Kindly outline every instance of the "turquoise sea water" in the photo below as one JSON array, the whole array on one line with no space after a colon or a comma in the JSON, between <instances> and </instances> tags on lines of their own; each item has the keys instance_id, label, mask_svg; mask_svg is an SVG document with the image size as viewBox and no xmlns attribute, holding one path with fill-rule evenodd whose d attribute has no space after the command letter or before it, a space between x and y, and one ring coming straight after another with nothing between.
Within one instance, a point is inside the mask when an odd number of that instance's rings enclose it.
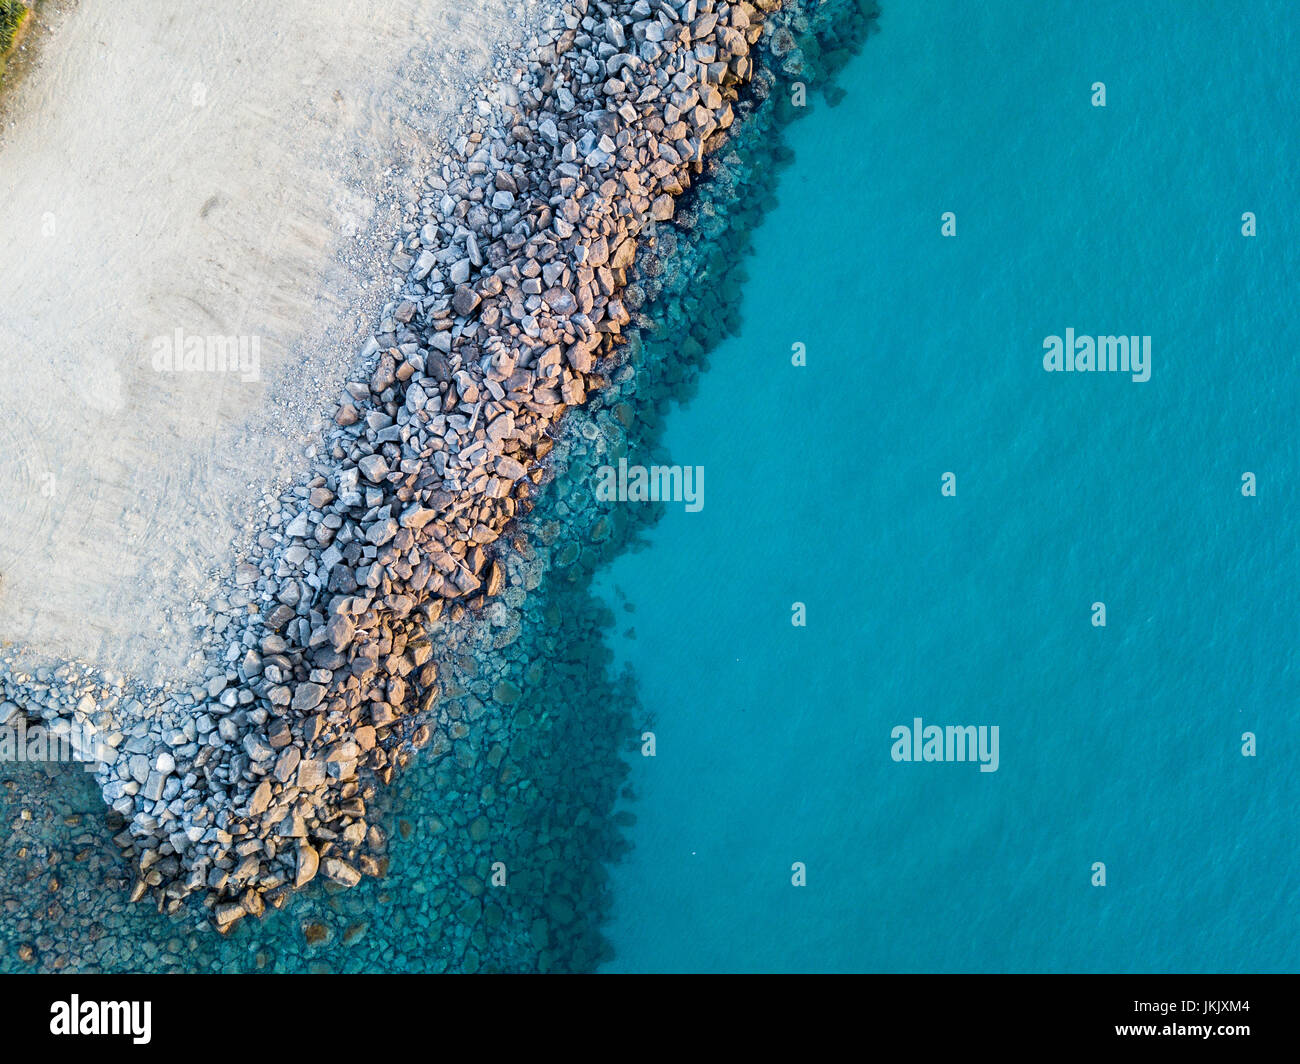
<instances>
[{"instance_id":1,"label":"turquoise sea water","mask_svg":"<svg viewBox=\"0 0 1300 1064\"><path fill-rule=\"evenodd\" d=\"M627 600L611 649L634 673L658 754L633 758L632 853L613 869L612 970L1243 971L1299 967L1297 608L1297 182L1300 13L1292 3L894 1L882 7L881 29L840 78L847 95L835 109L821 103L786 132L795 155L754 243L740 334L715 350L693 403L669 415L665 440L674 462L706 468L704 510L670 506L643 551L619 558L601 578L611 604ZM1081 334L1151 335L1152 379L1043 372L1042 340L1070 328ZM1000 768L892 762L890 730L917 717L928 723L999 725ZM940 237L942 212L956 212L957 237ZM1258 236L1241 236L1243 211L1257 214ZM956 473L957 497L941 497L940 476ZM1258 497L1241 496L1244 471L1258 476ZM1258 757L1241 756L1245 731L1258 735ZM791 626L793 602L806 603L807 628ZM1106 603L1107 627L1092 627L1092 602ZM792 344L806 345L807 367L790 366ZM1096 81L1106 83L1107 107L1090 106ZM1090 885L1095 861L1106 863L1106 887ZM806 864L807 886L791 885L793 862Z\"/></svg>"}]
</instances>

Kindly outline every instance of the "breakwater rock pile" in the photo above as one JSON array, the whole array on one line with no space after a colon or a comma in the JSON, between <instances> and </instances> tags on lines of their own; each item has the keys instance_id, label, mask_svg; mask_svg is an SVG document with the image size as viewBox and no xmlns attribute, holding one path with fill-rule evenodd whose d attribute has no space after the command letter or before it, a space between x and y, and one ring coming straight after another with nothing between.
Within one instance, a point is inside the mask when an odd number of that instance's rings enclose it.
<instances>
[{"instance_id":1,"label":"breakwater rock pile","mask_svg":"<svg viewBox=\"0 0 1300 1064\"><path fill-rule=\"evenodd\" d=\"M415 749L440 740L439 675L427 627L449 609L454 619L529 578L503 564L496 545L543 479L555 421L607 383L600 372L631 318L622 296L644 227L672 217L676 203L733 121L738 91L754 72L751 51L776 0L727 4L706 0L612 3L578 1L502 82L495 101L481 100L454 157L427 178L392 258L405 283L360 357L366 371L346 386L313 476L284 494L205 628L214 663L199 687L159 699L110 681L87 691L88 676L14 676L13 692L43 688L43 715L58 722L99 720L99 783L125 825L117 840L139 869L134 898L152 894L161 908L177 911L188 894L202 894L220 929L262 912L319 875L344 887L385 871L386 835L367 818L367 805Z\"/></svg>"},{"instance_id":2,"label":"breakwater rock pile","mask_svg":"<svg viewBox=\"0 0 1300 1064\"><path fill-rule=\"evenodd\" d=\"M368 820L389 829L387 874L345 890L319 873L311 886L262 920L229 922L223 935L201 919L220 899L195 893L176 915L160 920L149 903L126 903L137 875L112 840L131 820L113 809L102 819L95 777L57 765L0 772L0 817L8 826L3 864L8 920L0 937L0 969L55 971L590 971L611 953L603 929L612 905L607 869L629 845L624 834L636 816L635 766L640 734L655 721L637 701L634 676L612 672L611 641L637 637L635 606L591 591L594 575L638 541L663 508L602 503L593 491L599 467L625 455L672 463L659 438L668 408L689 399L718 342L740 328L747 256L789 154L785 124L842 97L835 74L870 34L877 11L870 0L802 0L770 14L751 53L757 70L734 107L736 120L668 221L647 224L621 297L633 318L600 373L610 381L548 432L555 441L529 511L491 549L507 574L502 595L448 600L438 620L427 625L440 692L432 713L403 719L402 728L432 727L430 743L388 787L372 787L370 769L357 769ZM83 719L146 772L152 719L170 708L157 692L129 688L120 677L67 665L30 675L9 671L0 647L0 720L23 708L77 741L67 722ZM223 661L243 627L237 612L269 605L233 586L225 609L206 615L211 661ZM270 511L250 512L250 527L274 535L300 511L315 475L329 476L333 454L324 454L318 468L301 472L301 491L263 499ZM420 185L408 183L406 239L422 228ZM178 705L203 705L210 697L203 688L167 691ZM808 109L791 104L797 83L808 86ZM500 53L498 70L514 70L518 49ZM366 380L378 359L378 350L353 377ZM508 890L493 889L498 868L508 869ZM286 896L277 888L261 896L264 905Z\"/></svg>"}]
</instances>

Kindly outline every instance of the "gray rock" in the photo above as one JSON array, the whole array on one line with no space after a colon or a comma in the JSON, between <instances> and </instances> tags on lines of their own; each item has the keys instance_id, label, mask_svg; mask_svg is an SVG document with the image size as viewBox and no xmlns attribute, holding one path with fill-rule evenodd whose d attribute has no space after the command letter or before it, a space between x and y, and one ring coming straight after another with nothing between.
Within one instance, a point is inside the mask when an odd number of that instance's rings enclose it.
<instances>
[{"instance_id":1,"label":"gray rock","mask_svg":"<svg viewBox=\"0 0 1300 1064\"><path fill-rule=\"evenodd\" d=\"M249 758L255 762L260 762L268 760L274 756L274 750L261 735L250 732L243 737L242 745Z\"/></svg>"},{"instance_id":2,"label":"gray rock","mask_svg":"<svg viewBox=\"0 0 1300 1064\"><path fill-rule=\"evenodd\" d=\"M282 783L288 783L300 763L301 753L297 746L288 746L283 749L276 763L273 774L276 780Z\"/></svg>"},{"instance_id":3,"label":"gray rock","mask_svg":"<svg viewBox=\"0 0 1300 1064\"><path fill-rule=\"evenodd\" d=\"M303 713L311 710L320 705L326 695L326 688L321 684L309 682L298 684L294 691L291 707L296 713Z\"/></svg>"},{"instance_id":4,"label":"gray rock","mask_svg":"<svg viewBox=\"0 0 1300 1064\"><path fill-rule=\"evenodd\" d=\"M162 773L156 771L149 773L140 793L149 801L156 802L162 798L167 777Z\"/></svg>"},{"instance_id":5,"label":"gray rock","mask_svg":"<svg viewBox=\"0 0 1300 1064\"><path fill-rule=\"evenodd\" d=\"M453 299L453 305L458 315L463 317L469 315L480 305L481 299L477 293L467 285L457 285Z\"/></svg>"},{"instance_id":6,"label":"gray rock","mask_svg":"<svg viewBox=\"0 0 1300 1064\"><path fill-rule=\"evenodd\" d=\"M388 468L382 456L372 454L362 457L357 464L362 475L372 483L381 483L384 479L388 472Z\"/></svg>"}]
</instances>

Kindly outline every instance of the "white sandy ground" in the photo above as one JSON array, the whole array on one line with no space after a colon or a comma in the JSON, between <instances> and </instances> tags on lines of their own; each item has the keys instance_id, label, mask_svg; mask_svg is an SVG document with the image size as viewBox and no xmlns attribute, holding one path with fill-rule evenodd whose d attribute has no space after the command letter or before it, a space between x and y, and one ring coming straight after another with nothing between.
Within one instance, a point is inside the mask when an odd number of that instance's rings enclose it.
<instances>
[{"instance_id":1,"label":"white sandy ground","mask_svg":"<svg viewBox=\"0 0 1300 1064\"><path fill-rule=\"evenodd\" d=\"M393 284L389 255L403 196L418 196L419 178L458 123L472 83L490 69L493 51L523 35L528 0L273 0L84 0L53 12L35 62L6 97L0 140L0 642L13 644L28 664L71 657L150 681L178 677L193 656L192 617L251 537L263 501L305 464L305 455ZM153 366L154 338L187 334L258 337L261 379L247 382L237 373L159 373Z\"/></svg>"}]
</instances>

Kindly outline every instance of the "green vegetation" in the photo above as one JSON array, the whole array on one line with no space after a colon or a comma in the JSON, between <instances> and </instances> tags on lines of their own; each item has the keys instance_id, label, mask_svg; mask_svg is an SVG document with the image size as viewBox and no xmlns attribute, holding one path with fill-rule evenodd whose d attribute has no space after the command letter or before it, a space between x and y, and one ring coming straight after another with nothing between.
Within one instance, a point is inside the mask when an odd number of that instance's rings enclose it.
<instances>
[{"instance_id":1,"label":"green vegetation","mask_svg":"<svg viewBox=\"0 0 1300 1064\"><path fill-rule=\"evenodd\" d=\"M30 8L21 0L0 0L0 82L3 81L7 57L10 55L19 37L24 24L30 15Z\"/></svg>"},{"instance_id":2,"label":"green vegetation","mask_svg":"<svg viewBox=\"0 0 1300 1064\"><path fill-rule=\"evenodd\" d=\"M7 55L17 36L19 30L29 14L29 8L19 0L0 0L0 59Z\"/></svg>"}]
</instances>

